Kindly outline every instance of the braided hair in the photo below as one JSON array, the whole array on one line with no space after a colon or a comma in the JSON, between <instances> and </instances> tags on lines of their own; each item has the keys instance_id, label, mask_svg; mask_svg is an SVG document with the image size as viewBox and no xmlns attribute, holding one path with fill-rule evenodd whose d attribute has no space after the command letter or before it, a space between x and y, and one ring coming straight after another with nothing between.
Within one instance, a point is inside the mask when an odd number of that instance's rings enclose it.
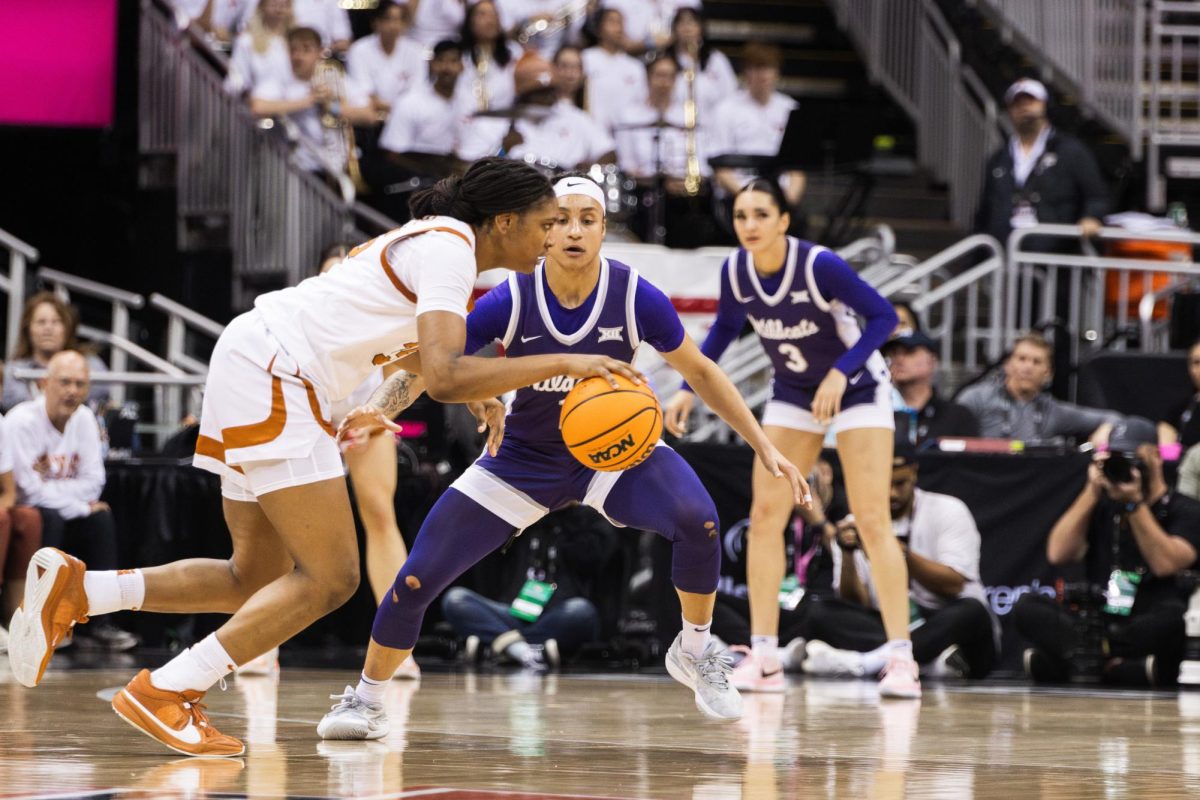
<instances>
[{"instance_id":1,"label":"braided hair","mask_svg":"<svg viewBox=\"0 0 1200 800\"><path fill-rule=\"evenodd\" d=\"M431 187L415 193L409 201L410 212L415 219L438 215L450 216L472 225L477 225L500 214L509 213L523 213L543 201L555 197L550 181L534 168L524 163L496 157L488 157L474 162L463 176L446 178Z\"/></svg>"}]
</instances>

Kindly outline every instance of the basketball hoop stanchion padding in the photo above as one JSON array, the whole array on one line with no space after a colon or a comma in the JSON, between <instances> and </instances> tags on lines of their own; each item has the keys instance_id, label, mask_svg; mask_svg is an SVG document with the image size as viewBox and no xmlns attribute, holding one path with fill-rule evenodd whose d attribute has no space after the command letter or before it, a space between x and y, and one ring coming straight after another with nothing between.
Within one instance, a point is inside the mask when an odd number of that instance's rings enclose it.
<instances>
[{"instance_id":1,"label":"basketball hoop stanchion padding","mask_svg":"<svg viewBox=\"0 0 1200 800\"><path fill-rule=\"evenodd\" d=\"M1184 615L1186 641L1185 642L1184 658L1179 668L1178 681L1181 686L1200 690L1200 573L1189 571L1180 575L1179 580L1191 591L1188 607Z\"/></svg>"}]
</instances>

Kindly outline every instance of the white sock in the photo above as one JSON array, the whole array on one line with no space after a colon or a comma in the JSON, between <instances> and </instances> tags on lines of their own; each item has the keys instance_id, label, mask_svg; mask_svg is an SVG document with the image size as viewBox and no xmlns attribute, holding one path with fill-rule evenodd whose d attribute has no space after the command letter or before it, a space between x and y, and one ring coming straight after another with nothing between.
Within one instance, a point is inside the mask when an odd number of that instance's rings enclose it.
<instances>
[{"instance_id":1,"label":"white sock","mask_svg":"<svg viewBox=\"0 0 1200 800\"><path fill-rule=\"evenodd\" d=\"M363 672L355 689L355 693L358 699L364 703L371 705L379 705L383 703L388 681L376 681L367 677Z\"/></svg>"},{"instance_id":2,"label":"white sock","mask_svg":"<svg viewBox=\"0 0 1200 800\"><path fill-rule=\"evenodd\" d=\"M891 640L871 651L862 654L864 668L867 674L876 674L886 666L889 659L894 654L910 660L913 658L911 640Z\"/></svg>"},{"instance_id":3,"label":"white sock","mask_svg":"<svg viewBox=\"0 0 1200 800\"><path fill-rule=\"evenodd\" d=\"M84 579L84 586L89 605L88 616L95 616L107 614L122 610L138 610L144 602L145 582L141 571L137 569L113 571L86 571Z\"/></svg>"},{"instance_id":4,"label":"white sock","mask_svg":"<svg viewBox=\"0 0 1200 800\"><path fill-rule=\"evenodd\" d=\"M778 660L778 636L752 635L752 654L759 663L769 662Z\"/></svg>"},{"instance_id":5,"label":"white sock","mask_svg":"<svg viewBox=\"0 0 1200 800\"><path fill-rule=\"evenodd\" d=\"M703 623L694 623L682 617L682 636L681 645L682 649L694 658L701 658L711 639L711 618Z\"/></svg>"},{"instance_id":6,"label":"white sock","mask_svg":"<svg viewBox=\"0 0 1200 800\"><path fill-rule=\"evenodd\" d=\"M176 692L188 690L206 691L228 674L234 671L236 666L219 641L214 633L181 653L165 665L151 673L151 683L157 688Z\"/></svg>"}]
</instances>

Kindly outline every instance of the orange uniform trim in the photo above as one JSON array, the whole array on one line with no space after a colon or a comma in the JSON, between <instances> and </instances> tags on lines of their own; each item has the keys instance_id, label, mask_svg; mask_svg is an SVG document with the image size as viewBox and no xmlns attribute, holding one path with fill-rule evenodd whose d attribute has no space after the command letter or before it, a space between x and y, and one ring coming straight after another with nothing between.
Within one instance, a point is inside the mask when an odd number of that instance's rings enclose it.
<instances>
[{"instance_id":1,"label":"orange uniform trim","mask_svg":"<svg viewBox=\"0 0 1200 800\"><path fill-rule=\"evenodd\" d=\"M407 299L415 305L418 297L398 278L390 264L387 256L388 248L393 244L404 239L425 233L437 231L452 234L463 240L468 247L472 246L470 240L461 232L452 228L439 226L423 230L410 232L398 237L381 250L381 266L392 285Z\"/></svg>"},{"instance_id":2,"label":"orange uniform trim","mask_svg":"<svg viewBox=\"0 0 1200 800\"><path fill-rule=\"evenodd\" d=\"M304 378L297 372L296 377L304 384L311 412L322 429L331 437L336 436L336 429L332 426L331 421L327 421L321 416L320 404L316 394L314 385L308 380Z\"/></svg>"},{"instance_id":3,"label":"orange uniform trim","mask_svg":"<svg viewBox=\"0 0 1200 800\"><path fill-rule=\"evenodd\" d=\"M232 469L240 473L245 473L240 466L226 464L225 459L225 448L222 442L207 436L199 435L195 451L196 455L208 457L221 462Z\"/></svg>"}]
</instances>

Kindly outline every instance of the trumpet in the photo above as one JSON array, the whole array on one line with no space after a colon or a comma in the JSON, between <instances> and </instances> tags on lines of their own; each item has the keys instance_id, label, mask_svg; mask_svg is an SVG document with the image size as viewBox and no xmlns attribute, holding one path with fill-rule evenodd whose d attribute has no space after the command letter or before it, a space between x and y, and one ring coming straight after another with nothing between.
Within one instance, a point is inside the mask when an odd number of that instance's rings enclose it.
<instances>
[{"instance_id":1,"label":"trumpet","mask_svg":"<svg viewBox=\"0 0 1200 800\"><path fill-rule=\"evenodd\" d=\"M535 37L556 34L568 28L581 16L586 13L591 0L571 0L565 3L548 19L543 18L530 20L520 27L516 37L517 42L526 48Z\"/></svg>"},{"instance_id":2,"label":"trumpet","mask_svg":"<svg viewBox=\"0 0 1200 800\"><path fill-rule=\"evenodd\" d=\"M487 86L487 78L491 68L492 56L490 49L481 48L475 74L473 86L473 93L478 111L490 111L490 98Z\"/></svg>"},{"instance_id":3,"label":"trumpet","mask_svg":"<svg viewBox=\"0 0 1200 800\"><path fill-rule=\"evenodd\" d=\"M688 51L690 62L684 73L686 96L683 109L684 116L686 169L684 181L685 192L690 196L698 196L701 186L701 178L697 144L697 109L695 85L696 79L696 70L699 60L698 48L691 46Z\"/></svg>"},{"instance_id":4,"label":"trumpet","mask_svg":"<svg viewBox=\"0 0 1200 800\"><path fill-rule=\"evenodd\" d=\"M340 139L337 155L344 158L346 172L351 179L356 189L361 192L367 190L367 185L361 173L354 131L352 124L335 113L335 108L339 108L345 104L345 70L341 62L333 58L325 58L318 62L312 81L315 86L323 87L331 98L330 102L321 108L320 121L323 128L336 131Z\"/></svg>"}]
</instances>

